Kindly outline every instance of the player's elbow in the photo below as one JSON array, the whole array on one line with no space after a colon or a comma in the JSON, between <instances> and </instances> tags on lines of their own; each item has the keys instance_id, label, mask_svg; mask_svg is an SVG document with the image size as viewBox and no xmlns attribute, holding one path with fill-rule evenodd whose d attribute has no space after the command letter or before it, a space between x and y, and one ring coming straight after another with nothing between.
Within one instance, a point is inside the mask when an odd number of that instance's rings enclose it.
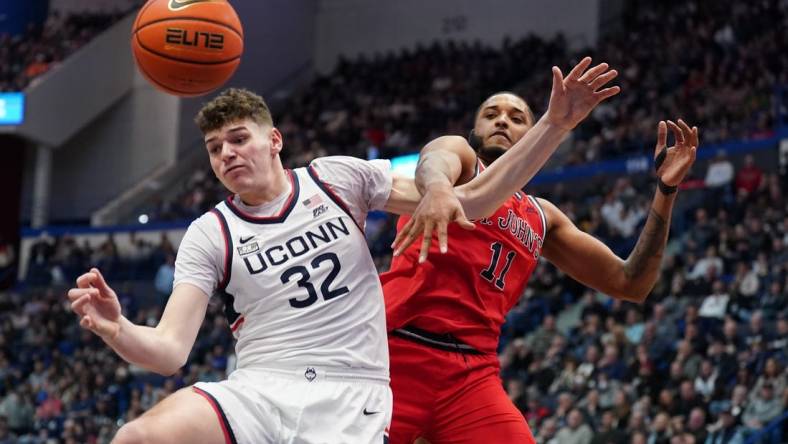
<instances>
[{"instance_id":1,"label":"player's elbow","mask_svg":"<svg viewBox=\"0 0 788 444\"><path fill-rule=\"evenodd\" d=\"M155 368L151 368L150 370L162 376L168 377L174 375L187 363L188 355L182 357L180 356L164 360Z\"/></svg>"},{"instance_id":2,"label":"player's elbow","mask_svg":"<svg viewBox=\"0 0 788 444\"><path fill-rule=\"evenodd\" d=\"M646 286L633 283L628 285L623 285L611 292L611 296L620 299L639 304L644 303L650 294L654 284L651 284Z\"/></svg>"}]
</instances>

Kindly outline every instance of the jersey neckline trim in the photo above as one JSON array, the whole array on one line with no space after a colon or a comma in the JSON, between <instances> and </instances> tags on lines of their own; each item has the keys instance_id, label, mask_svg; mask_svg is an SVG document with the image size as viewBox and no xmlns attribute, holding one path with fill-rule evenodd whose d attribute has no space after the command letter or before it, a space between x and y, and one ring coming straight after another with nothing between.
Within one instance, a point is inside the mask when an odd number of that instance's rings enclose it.
<instances>
[{"instance_id":1,"label":"jersey neckline trim","mask_svg":"<svg viewBox=\"0 0 788 444\"><path fill-rule=\"evenodd\" d=\"M229 196L225 201L228 208L237 216L243 220L251 223L260 224L268 224L281 223L287 218L294 208L299 196L300 190L299 181L297 175L293 171L289 169L285 171L291 183L291 192L287 201L277 215L268 217L262 217L254 216L244 211L233 202L233 196Z\"/></svg>"}]
</instances>

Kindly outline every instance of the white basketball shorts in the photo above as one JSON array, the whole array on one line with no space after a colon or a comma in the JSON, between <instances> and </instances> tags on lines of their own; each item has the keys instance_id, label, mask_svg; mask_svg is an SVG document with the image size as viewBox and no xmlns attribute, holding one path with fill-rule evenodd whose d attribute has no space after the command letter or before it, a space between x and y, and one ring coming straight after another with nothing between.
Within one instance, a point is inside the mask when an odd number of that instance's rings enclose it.
<instances>
[{"instance_id":1,"label":"white basketball shorts","mask_svg":"<svg viewBox=\"0 0 788 444\"><path fill-rule=\"evenodd\" d=\"M305 367L293 370L271 369L236 369L227 380L219 382L197 382L192 389L209 401L216 412L228 444L383 444L388 442L388 430L392 413L392 393L386 378L336 372L318 367Z\"/></svg>"}]
</instances>

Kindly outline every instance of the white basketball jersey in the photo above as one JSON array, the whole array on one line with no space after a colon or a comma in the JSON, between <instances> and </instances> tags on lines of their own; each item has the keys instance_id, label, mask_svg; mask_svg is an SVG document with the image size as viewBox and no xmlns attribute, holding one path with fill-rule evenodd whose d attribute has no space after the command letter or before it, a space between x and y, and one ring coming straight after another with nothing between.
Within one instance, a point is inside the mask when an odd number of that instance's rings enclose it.
<instances>
[{"instance_id":1,"label":"white basketball jersey","mask_svg":"<svg viewBox=\"0 0 788 444\"><path fill-rule=\"evenodd\" d=\"M349 370L358 369L388 377L388 353L386 336L384 302L380 282L363 233L340 198L320 180L313 167L287 171L292 187L291 195L279 214L273 217L255 217L246 213L229 199L212 210L220 220L225 246L224 276L217 289L225 301L225 311L237 341L238 367L294 367L308 365L336 367Z\"/></svg>"}]
</instances>

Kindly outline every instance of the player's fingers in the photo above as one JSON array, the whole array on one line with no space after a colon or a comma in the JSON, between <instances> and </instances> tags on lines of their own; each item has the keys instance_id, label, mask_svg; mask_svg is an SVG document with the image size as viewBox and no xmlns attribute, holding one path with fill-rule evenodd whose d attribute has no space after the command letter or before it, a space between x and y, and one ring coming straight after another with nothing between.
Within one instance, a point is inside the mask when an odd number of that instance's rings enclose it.
<instances>
[{"instance_id":1,"label":"player's fingers","mask_svg":"<svg viewBox=\"0 0 788 444\"><path fill-rule=\"evenodd\" d=\"M71 310L81 316L85 315L86 306L91 300L91 294L87 294L71 303Z\"/></svg>"},{"instance_id":2,"label":"player's fingers","mask_svg":"<svg viewBox=\"0 0 788 444\"><path fill-rule=\"evenodd\" d=\"M462 228L466 230L474 230L477 226L472 222L464 218L462 219L455 220L460 226Z\"/></svg>"},{"instance_id":3,"label":"player's fingers","mask_svg":"<svg viewBox=\"0 0 788 444\"><path fill-rule=\"evenodd\" d=\"M464 229L468 230L472 230L476 227L474 223L467 219L467 217L463 209L460 207L458 210L457 214L453 221L460 225Z\"/></svg>"},{"instance_id":4,"label":"player's fingers","mask_svg":"<svg viewBox=\"0 0 788 444\"><path fill-rule=\"evenodd\" d=\"M98 268L91 268L91 272L95 274L97 278L95 284L98 289L102 292L103 296L106 296L113 291L112 290L107 283Z\"/></svg>"},{"instance_id":5,"label":"player's fingers","mask_svg":"<svg viewBox=\"0 0 788 444\"><path fill-rule=\"evenodd\" d=\"M583 72L587 69L590 65L592 61L591 57L585 57L574 67L566 77L567 80L578 80Z\"/></svg>"},{"instance_id":6,"label":"player's fingers","mask_svg":"<svg viewBox=\"0 0 788 444\"><path fill-rule=\"evenodd\" d=\"M432 241L433 230L434 224L430 219L424 225L423 232L423 236L421 248L419 258L419 263L423 263L426 259L428 255L430 246Z\"/></svg>"},{"instance_id":7,"label":"player's fingers","mask_svg":"<svg viewBox=\"0 0 788 444\"><path fill-rule=\"evenodd\" d=\"M684 139L680 127L670 120L669 121L668 119L667 124L672 133L673 133L675 141L676 141L676 145L680 145L684 143Z\"/></svg>"},{"instance_id":8,"label":"player's fingers","mask_svg":"<svg viewBox=\"0 0 788 444\"><path fill-rule=\"evenodd\" d=\"M553 66L552 69L553 82L552 89L552 94L554 95L558 93L563 91L564 87L564 80L563 75L561 71L557 66Z\"/></svg>"},{"instance_id":9,"label":"player's fingers","mask_svg":"<svg viewBox=\"0 0 788 444\"><path fill-rule=\"evenodd\" d=\"M667 125L665 121L660 121L658 124L658 137L656 146L655 151L655 156L659 154L663 148L667 145Z\"/></svg>"},{"instance_id":10,"label":"player's fingers","mask_svg":"<svg viewBox=\"0 0 788 444\"><path fill-rule=\"evenodd\" d=\"M693 129L692 136L692 144L695 148L699 147L699 130L697 126L693 126L692 131Z\"/></svg>"},{"instance_id":11,"label":"player's fingers","mask_svg":"<svg viewBox=\"0 0 788 444\"><path fill-rule=\"evenodd\" d=\"M93 323L91 318L88 315L84 315L80 321L80 326L85 329L91 330L92 331L94 327L94 323Z\"/></svg>"},{"instance_id":12,"label":"player's fingers","mask_svg":"<svg viewBox=\"0 0 788 444\"><path fill-rule=\"evenodd\" d=\"M683 119L678 119L677 123L684 133L687 134L691 133L692 129L686 123Z\"/></svg>"},{"instance_id":13,"label":"player's fingers","mask_svg":"<svg viewBox=\"0 0 788 444\"><path fill-rule=\"evenodd\" d=\"M399 231L396 235L394 240L391 246L395 251L394 255L397 255L397 251L398 247L406 238L412 226L413 226L414 220L410 219Z\"/></svg>"},{"instance_id":14,"label":"player's fingers","mask_svg":"<svg viewBox=\"0 0 788 444\"><path fill-rule=\"evenodd\" d=\"M595 78L590 84L591 90L595 91L615 78L618 74L618 70L611 70Z\"/></svg>"},{"instance_id":15,"label":"player's fingers","mask_svg":"<svg viewBox=\"0 0 788 444\"><path fill-rule=\"evenodd\" d=\"M614 86L612 87L603 89L599 91L594 93L594 96L597 100L597 102L601 102L613 96L614 96L620 92L620 86Z\"/></svg>"},{"instance_id":16,"label":"player's fingers","mask_svg":"<svg viewBox=\"0 0 788 444\"><path fill-rule=\"evenodd\" d=\"M406 232L401 244L400 244L395 252L395 255L399 255L409 247L416 239L421 232L421 225L418 221L414 219L413 223L407 232Z\"/></svg>"},{"instance_id":17,"label":"player's fingers","mask_svg":"<svg viewBox=\"0 0 788 444\"><path fill-rule=\"evenodd\" d=\"M595 78L601 74L608 69L609 65L606 63L601 63L588 70L588 71L579 78L579 81L585 83L589 83L595 80Z\"/></svg>"},{"instance_id":18,"label":"player's fingers","mask_svg":"<svg viewBox=\"0 0 788 444\"><path fill-rule=\"evenodd\" d=\"M693 136L693 132L691 128L682 119L678 119L678 124L681 129L683 138L684 138L685 142L687 142L688 146L692 145Z\"/></svg>"},{"instance_id":19,"label":"player's fingers","mask_svg":"<svg viewBox=\"0 0 788 444\"><path fill-rule=\"evenodd\" d=\"M78 288L89 288L96 278L93 272L88 272L79 276L76 281Z\"/></svg>"},{"instance_id":20,"label":"player's fingers","mask_svg":"<svg viewBox=\"0 0 788 444\"><path fill-rule=\"evenodd\" d=\"M73 302L86 294L97 294L97 290L93 288L73 288L68 291L67 296L70 301Z\"/></svg>"},{"instance_id":21,"label":"player's fingers","mask_svg":"<svg viewBox=\"0 0 788 444\"><path fill-rule=\"evenodd\" d=\"M447 252L448 246L448 240L447 227L448 223L445 221L440 221L437 227L439 243L440 252L444 254Z\"/></svg>"}]
</instances>

